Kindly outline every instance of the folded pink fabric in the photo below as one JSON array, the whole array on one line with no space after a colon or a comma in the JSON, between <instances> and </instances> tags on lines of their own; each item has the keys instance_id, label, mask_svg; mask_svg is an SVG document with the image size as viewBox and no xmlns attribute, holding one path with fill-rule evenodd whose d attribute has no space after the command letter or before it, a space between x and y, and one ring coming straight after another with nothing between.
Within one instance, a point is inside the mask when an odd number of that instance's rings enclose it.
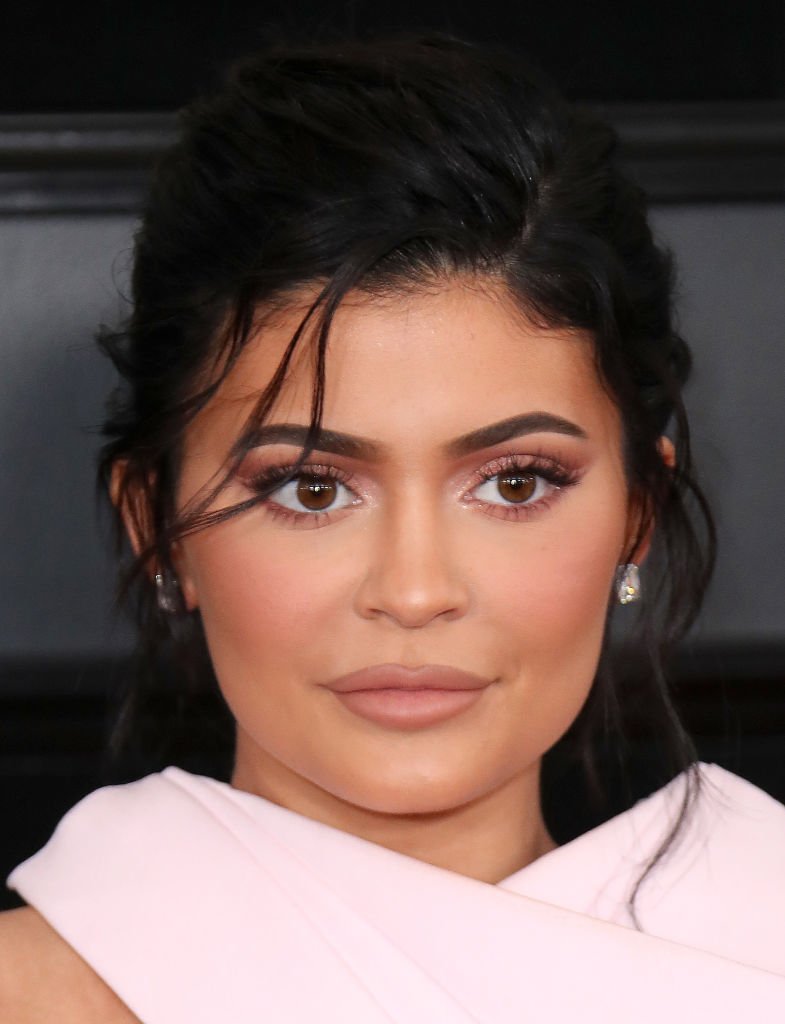
<instances>
[{"instance_id":1,"label":"folded pink fabric","mask_svg":"<svg viewBox=\"0 0 785 1024\"><path fill-rule=\"evenodd\" d=\"M641 889L637 906L643 933L632 928L625 899L677 809L681 780L494 886L404 856L218 782L171 768L133 784L98 790L66 815L47 846L13 871L8 883L43 914L145 1024L257 1024L261 1021L350 1024L520 1024L525 1021L660 1024L668 1020L701 1019L738 1024L740 1014L774 1020L785 1012L785 808L757 788L716 766L702 766L707 785L688 832Z\"/></svg>"}]
</instances>

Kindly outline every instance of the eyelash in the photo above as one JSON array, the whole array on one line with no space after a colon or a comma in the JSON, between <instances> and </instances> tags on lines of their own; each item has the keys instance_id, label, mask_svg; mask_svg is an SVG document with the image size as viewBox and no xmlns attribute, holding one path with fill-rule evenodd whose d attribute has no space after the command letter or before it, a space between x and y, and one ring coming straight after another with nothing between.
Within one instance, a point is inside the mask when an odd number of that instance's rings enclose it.
<instances>
[{"instance_id":1,"label":"eyelash","mask_svg":"<svg viewBox=\"0 0 785 1024\"><path fill-rule=\"evenodd\" d=\"M279 482L283 485L304 478L323 480L335 480L351 490L351 484L354 478L352 474L346 473L331 465L302 465L295 477L290 476L295 464L289 464L269 467L255 474L245 485L261 494L268 492L262 503L267 513L273 518L287 521L294 525L300 525L307 521L310 526L328 525L335 513L328 511L317 511L299 512L270 501L271 495L275 492L274 485Z\"/></svg>"},{"instance_id":2,"label":"eyelash","mask_svg":"<svg viewBox=\"0 0 785 1024\"><path fill-rule=\"evenodd\" d=\"M549 507L557 492L578 482L581 475L577 470L570 469L550 457L539 455L527 457L510 454L497 457L475 473L470 492L504 474L512 476L516 474L534 476L546 482L551 489L547 495L531 503L506 505L475 498L469 500L485 510L493 509L490 514L506 520L519 521ZM302 525L307 521L311 527L327 525L339 510L310 511L302 512L289 509L270 500L276 489L274 485L279 482L283 485L306 478L337 481L357 496L351 486L354 476L332 465L308 464L301 466L296 476L291 476L294 464L267 467L246 481L246 486L260 494L266 494L262 501L266 511L274 519L279 519L294 525Z\"/></svg>"},{"instance_id":3,"label":"eyelash","mask_svg":"<svg viewBox=\"0 0 785 1024\"><path fill-rule=\"evenodd\" d=\"M507 454L494 459L477 472L470 490L474 491L485 482L493 481L498 476L530 475L545 481L551 489L547 495L527 504L511 504L507 505L488 502L481 499L471 498L472 503L476 503L485 509L493 509L493 516L517 522L549 507L560 489L570 487L579 481L580 473L549 457L538 455L523 458L513 454Z\"/></svg>"}]
</instances>

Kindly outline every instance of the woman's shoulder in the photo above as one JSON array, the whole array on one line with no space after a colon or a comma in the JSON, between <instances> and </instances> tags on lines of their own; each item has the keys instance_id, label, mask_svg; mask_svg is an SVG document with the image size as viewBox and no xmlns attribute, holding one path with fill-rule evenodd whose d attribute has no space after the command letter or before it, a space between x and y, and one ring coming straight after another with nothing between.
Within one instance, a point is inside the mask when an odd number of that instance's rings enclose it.
<instances>
[{"instance_id":1,"label":"woman's shoulder","mask_svg":"<svg viewBox=\"0 0 785 1024\"><path fill-rule=\"evenodd\" d=\"M522 894L629 927L636 923L650 934L781 974L785 973L785 806L761 788L715 764L699 764L623 813L548 854L503 883ZM634 893L635 916L630 912Z\"/></svg>"},{"instance_id":2,"label":"woman's shoulder","mask_svg":"<svg viewBox=\"0 0 785 1024\"><path fill-rule=\"evenodd\" d=\"M700 769L700 788L679 836L641 888L641 909L653 933L704 948L776 973L785 974L785 806L757 785L714 764L701 764ZM672 813L680 807L681 789L676 785L662 802ZM657 810L658 799L652 801L652 810Z\"/></svg>"},{"instance_id":3,"label":"woman's shoulder","mask_svg":"<svg viewBox=\"0 0 785 1024\"><path fill-rule=\"evenodd\" d=\"M4 1006L3 1020L11 1024L46 1024L56 1018L59 1024L138 1024L138 1020L89 966L32 906L0 913L0 1002Z\"/></svg>"},{"instance_id":4,"label":"woman's shoulder","mask_svg":"<svg viewBox=\"0 0 785 1024\"><path fill-rule=\"evenodd\" d=\"M757 785L715 764L701 763L699 767L699 786L690 815L694 820L693 833L704 849L711 844L715 859L722 858L730 868L745 866L751 870L765 867L771 877L781 876L785 861L785 805ZM663 796L671 796L671 807L681 791L675 784L663 791ZM684 830L689 835L690 827Z\"/></svg>"}]
</instances>

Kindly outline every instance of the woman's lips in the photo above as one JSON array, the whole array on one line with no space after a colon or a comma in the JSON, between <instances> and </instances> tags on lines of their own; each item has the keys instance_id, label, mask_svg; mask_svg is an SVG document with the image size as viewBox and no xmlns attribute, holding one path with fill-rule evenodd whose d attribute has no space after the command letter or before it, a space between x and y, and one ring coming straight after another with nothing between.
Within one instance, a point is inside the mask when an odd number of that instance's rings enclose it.
<instances>
[{"instance_id":1,"label":"woman's lips","mask_svg":"<svg viewBox=\"0 0 785 1024\"><path fill-rule=\"evenodd\" d=\"M374 690L359 690L336 694L339 700L352 712L368 720L384 726L410 729L426 727L453 717L476 703L484 693L484 689L465 690L409 689L378 689Z\"/></svg>"},{"instance_id":2,"label":"woman's lips","mask_svg":"<svg viewBox=\"0 0 785 1024\"><path fill-rule=\"evenodd\" d=\"M387 727L410 729L423 728L454 717L477 702L492 681L473 674L445 666L429 665L411 669L398 665L377 665L336 679L326 685L349 710L361 717Z\"/></svg>"}]
</instances>

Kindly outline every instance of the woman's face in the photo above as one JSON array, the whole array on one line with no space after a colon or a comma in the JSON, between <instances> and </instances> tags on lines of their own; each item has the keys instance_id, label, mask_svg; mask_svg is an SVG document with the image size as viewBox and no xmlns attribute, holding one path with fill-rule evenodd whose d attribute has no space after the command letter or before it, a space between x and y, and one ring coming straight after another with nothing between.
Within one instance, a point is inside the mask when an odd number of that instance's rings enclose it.
<instances>
[{"instance_id":1,"label":"woman's face","mask_svg":"<svg viewBox=\"0 0 785 1024\"><path fill-rule=\"evenodd\" d=\"M531 326L501 292L455 282L439 290L383 299L351 296L336 315L328 351L323 429L330 433L308 458L306 476L281 487L264 505L183 540L175 556L186 601L199 607L219 683L239 725L236 780L296 810L336 798L367 810L399 814L446 810L477 799L538 770L540 759L572 723L589 692L597 664L614 574L635 528L623 469L619 415L595 374L590 341L579 333ZM178 497L183 505L218 472L303 314L299 307L259 333L188 434ZM426 724L379 722L355 711L326 684L365 667L445 665L478 675L488 683L466 709ZM269 430L246 454L236 477L219 498L220 505L249 498L263 473L296 460L300 446ZM265 425L308 425L313 379L311 357L302 351ZM335 445L336 433L364 439L364 444Z\"/></svg>"}]
</instances>

